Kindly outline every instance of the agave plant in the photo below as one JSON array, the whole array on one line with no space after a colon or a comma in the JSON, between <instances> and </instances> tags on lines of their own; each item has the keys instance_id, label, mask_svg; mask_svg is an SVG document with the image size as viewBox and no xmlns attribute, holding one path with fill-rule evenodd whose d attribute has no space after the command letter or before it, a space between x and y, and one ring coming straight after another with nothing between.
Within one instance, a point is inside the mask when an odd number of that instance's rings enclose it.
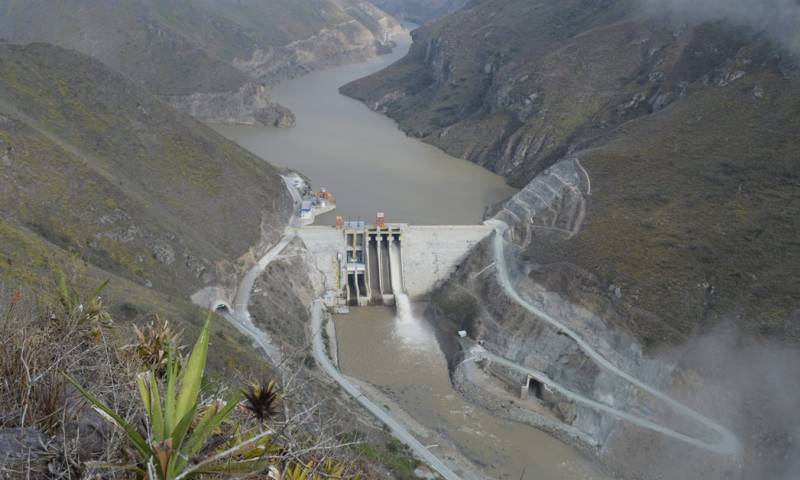
<instances>
[{"instance_id":1,"label":"agave plant","mask_svg":"<svg viewBox=\"0 0 800 480\"><path fill-rule=\"evenodd\" d=\"M94 407L103 416L124 431L137 456L138 464L131 469L150 480L178 480L204 473L250 473L265 469L269 464L262 453L265 440L272 435L272 431L266 431L244 438L223 450L201 455L209 440L216 430L240 402L241 394L237 392L223 404L213 404L205 409L200 409L200 388L207 360L211 315L209 315L185 365L179 369L180 362L173 348L168 352L165 379L166 387L163 393L153 372L147 372L137 376L137 384L146 415L147 430L144 435L67 374L67 378Z\"/></svg>"},{"instance_id":2,"label":"agave plant","mask_svg":"<svg viewBox=\"0 0 800 480\"><path fill-rule=\"evenodd\" d=\"M261 423L274 417L278 412L277 405L280 399L280 395L274 381L263 380L260 382L255 382L250 385L242 392L245 399L244 407Z\"/></svg>"}]
</instances>

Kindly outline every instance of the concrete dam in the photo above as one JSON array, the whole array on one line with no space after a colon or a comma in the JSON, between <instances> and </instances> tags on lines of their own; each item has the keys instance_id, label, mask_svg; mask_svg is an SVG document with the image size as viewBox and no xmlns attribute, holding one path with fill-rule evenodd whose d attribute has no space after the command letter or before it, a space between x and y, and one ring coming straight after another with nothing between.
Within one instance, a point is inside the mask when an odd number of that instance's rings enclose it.
<instances>
[{"instance_id":1,"label":"concrete dam","mask_svg":"<svg viewBox=\"0 0 800 480\"><path fill-rule=\"evenodd\" d=\"M369 225L364 222L337 222L337 227L311 226L298 229L297 234L304 243L312 256L316 268L323 276L325 284L325 302L328 307L342 310L350 306L381 305L397 305L399 310L403 310L401 303L424 298L453 272L474 246L492 233L492 229L484 225L462 226L423 226L385 223L379 215L374 225Z\"/></svg>"}]
</instances>

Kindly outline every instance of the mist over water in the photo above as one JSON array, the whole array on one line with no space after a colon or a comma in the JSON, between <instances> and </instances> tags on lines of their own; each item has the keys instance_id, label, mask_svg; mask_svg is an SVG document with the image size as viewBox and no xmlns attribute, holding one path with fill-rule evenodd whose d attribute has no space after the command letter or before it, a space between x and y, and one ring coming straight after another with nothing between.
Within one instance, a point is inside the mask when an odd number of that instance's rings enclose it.
<instances>
[{"instance_id":1,"label":"mist over water","mask_svg":"<svg viewBox=\"0 0 800 480\"><path fill-rule=\"evenodd\" d=\"M399 243L392 242L389 249L391 278L393 293L395 300L396 317L394 334L398 341L412 348L419 349L431 348L430 341L432 332L429 326L425 324L424 318L419 318L415 316L412 304L409 297L404 291L401 264L401 255Z\"/></svg>"},{"instance_id":2,"label":"mist over water","mask_svg":"<svg viewBox=\"0 0 800 480\"><path fill-rule=\"evenodd\" d=\"M541 431L526 425L498 418L464 400L451 384L446 360L439 347L433 327L425 321L421 306L412 304L414 323L405 323L397 317L393 309L382 307L353 308L348 316L334 316L338 341L340 367L345 374L370 383L386 394L419 423L437 432L456 446L460 452L477 463L480 477L488 479L518 480L524 472L526 480L612 480L594 469L593 465L572 448ZM441 455L445 446L435 445L432 450ZM423 443L435 443L435 438L422 438Z\"/></svg>"},{"instance_id":3,"label":"mist over water","mask_svg":"<svg viewBox=\"0 0 800 480\"><path fill-rule=\"evenodd\" d=\"M394 295L398 319L402 322L413 322L414 319L410 301L408 295L404 292L402 276L402 270L399 244L391 241L389 250L390 262L390 267L393 295Z\"/></svg>"}]
</instances>

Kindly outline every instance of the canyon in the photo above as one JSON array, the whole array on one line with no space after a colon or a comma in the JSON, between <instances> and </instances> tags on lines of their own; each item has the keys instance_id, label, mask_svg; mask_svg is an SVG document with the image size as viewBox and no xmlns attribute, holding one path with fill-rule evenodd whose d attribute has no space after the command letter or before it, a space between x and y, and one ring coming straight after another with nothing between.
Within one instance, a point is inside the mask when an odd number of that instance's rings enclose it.
<instances>
[{"instance_id":1,"label":"canyon","mask_svg":"<svg viewBox=\"0 0 800 480\"><path fill-rule=\"evenodd\" d=\"M160 311L193 333L203 309L227 319L216 327L211 369L220 376L247 366L309 385L298 404L319 405L325 415L351 416L345 432L365 436L374 451L364 465L375 478L478 478L789 479L798 465L797 431L800 318L799 174L800 76L796 40L780 18L701 0L696 6L635 0L317 1L200 0L194 4L153 0L41 2L0 2L0 281L16 288L55 290L49 272L61 270L81 285L112 278L106 300L119 324L140 323L148 311ZM800 8L787 2L783 18L800 18ZM409 34L396 18L425 23Z\"/></svg>"},{"instance_id":2,"label":"canyon","mask_svg":"<svg viewBox=\"0 0 800 480\"><path fill-rule=\"evenodd\" d=\"M364 60L391 50L390 36L401 29L399 22L369 2L349 0L301 1L281 0L261 1L205 0L189 3L152 0L127 0L114 5L101 0L73 0L57 3L36 0L22 3L0 2L0 39L16 43L45 42L85 53L133 80L174 107L203 121L287 127L294 121L290 111L270 100L268 88L276 83L317 69Z\"/></svg>"}]
</instances>

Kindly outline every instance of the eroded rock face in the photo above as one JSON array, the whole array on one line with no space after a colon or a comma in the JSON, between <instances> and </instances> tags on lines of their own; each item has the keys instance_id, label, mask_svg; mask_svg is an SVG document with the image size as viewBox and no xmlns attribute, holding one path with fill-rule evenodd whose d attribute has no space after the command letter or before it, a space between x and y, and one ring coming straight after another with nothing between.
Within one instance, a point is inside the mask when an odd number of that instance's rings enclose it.
<instances>
[{"instance_id":1,"label":"eroded rock face","mask_svg":"<svg viewBox=\"0 0 800 480\"><path fill-rule=\"evenodd\" d=\"M0 37L15 43L43 42L78 51L93 57L144 86L150 92L203 121L267 125L285 127L293 125L293 117L288 110L270 101L257 85L272 84L319 68L367 59L391 48L390 34L401 29L400 23L366 0L315 0L277 1L199 0L195 2L172 2L165 4L148 0L129 0L124 8L110 4L104 0L65 0L56 4L37 0L29 2L24 9L0 5Z\"/></svg>"},{"instance_id":2,"label":"eroded rock face","mask_svg":"<svg viewBox=\"0 0 800 480\"><path fill-rule=\"evenodd\" d=\"M272 84L323 68L351 62L363 61L376 55L385 47L387 40L383 37L399 31L401 27L395 21L384 20L377 31L371 30L358 21L353 20L343 23L332 29L324 29L314 36L287 44L287 45L256 50L250 59L237 59L233 62L235 67L261 82L268 84Z\"/></svg>"},{"instance_id":3,"label":"eroded rock face","mask_svg":"<svg viewBox=\"0 0 800 480\"><path fill-rule=\"evenodd\" d=\"M294 114L287 108L271 100L269 96L267 87L256 82L248 82L236 91L216 93L196 93L191 95L162 97L162 99L177 109L202 121L216 123L272 126L284 128L293 127L295 123Z\"/></svg>"},{"instance_id":4,"label":"eroded rock face","mask_svg":"<svg viewBox=\"0 0 800 480\"><path fill-rule=\"evenodd\" d=\"M576 146L597 140L625 122L643 118L716 89L749 85L748 78L765 70L779 69L789 73L792 55L731 24L677 25L640 16L630 3L618 0L603 2L499 0L471 3L461 10L415 31L414 43L407 58L386 70L344 86L341 91L396 119L403 130L452 154L475 162L506 177L520 188ZM763 96L764 87L752 89L755 97Z\"/></svg>"},{"instance_id":5,"label":"eroded rock face","mask_svg":"<svg viewBox=\"0 0 800 480\"><path fill-rule=\"evenodd\" d=\"M250 58L236 58L231 62L235 68L251 79L236 90L186 95L164 96L161 98L176 108L202 121L229 124L258 125L288 128L295 126L295 115L286 107L270 100L268 86L309 72L346 63L362 61L387 52L394 48L390 37L403 29L398 22L366 1L347 6L348 12L353 18L329 28L325 28L310 37L296 40L284 45L268 46L254 50Z\"/></svg>"}]
</instances>

